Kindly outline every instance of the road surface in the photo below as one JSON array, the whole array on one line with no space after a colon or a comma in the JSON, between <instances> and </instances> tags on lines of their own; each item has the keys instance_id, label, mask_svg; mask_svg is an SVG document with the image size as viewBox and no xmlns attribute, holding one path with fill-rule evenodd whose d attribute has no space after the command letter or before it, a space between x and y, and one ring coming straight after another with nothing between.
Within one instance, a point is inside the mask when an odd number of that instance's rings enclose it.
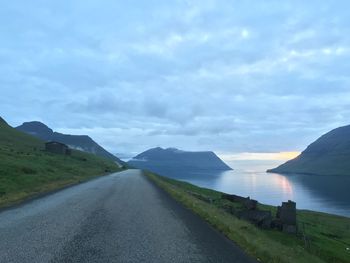
<instances>
[{"instance_id":1,"label":"road surface","mask_svg":"<svg viewBox=\"0 0 350 263\"><path fill-rule=\"evenodd\" d=\"M0 262L22 263L47 262L147 262L153 263L180 262L255 262L232 243L202 220L176 202L146 179L139 170L130 170L103 177L63 190L23 205L0 213Z\"/></svg>"}]
</instances>

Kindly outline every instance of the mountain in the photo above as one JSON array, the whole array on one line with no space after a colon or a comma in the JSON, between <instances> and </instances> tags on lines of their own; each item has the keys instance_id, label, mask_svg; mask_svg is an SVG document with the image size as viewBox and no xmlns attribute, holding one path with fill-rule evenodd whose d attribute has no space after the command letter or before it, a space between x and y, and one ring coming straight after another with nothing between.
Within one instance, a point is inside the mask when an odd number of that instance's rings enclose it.
<instances>
[{"instance_id":1,"label":"mountain","mask_svg":"<svg viewBox=\"0 0 350 263\"><path fill-rule=\"evenodd\" d=\"M7 123L0 115L0 124L7 124Z\"/></svg>"},{"instance_id":2,"label":"mountain","mask_svg":"<svg viewBox=\"0 0 350 263\"><path fill-rule=\"evenodd\" d=\"M192 152L179 150L175 148L169 148L165 149L158 147L146 151L136 156L127 163L132 166L137 168L149 170L158 173L162 175L167 175L182 171L192 171L196 172L205 171L219 171L232 170L229 166L224 163L215 153L210 151L202 152Z\"/></svg>"},{"instance_id":3,"label":"mountain","mask_svg":"<svg viewBox=\"0 0 350 263\"><path fill-rule=\"evenodd\" d=\"M350 176L350 125L335 129L324 135L310 145L296 158L287 162L276 168L268 170L268 172L285 173L299 173L321 175L345 175Z\"/></svg>"},{"instance_id":4,"label":"mountain","mask_svg":"<svg viewBox=\"0 0 350 263\"><path fill-rule=\"evenodd\" d=\"M44 124L37 121L31 122L26 122L15 128L18 130L26 133L45 141L55 141L63 143L69 146L70 148L94 154L99 156L104 157L117 162L120 164L123 162L121 160L112 154L107 151L88 136L86 135L69 135L55 132L50 128Z\"/></svg>"},{"instance_id":5,"label":"mountain","mask_svg":"<svg viewBox=\"0 0 350 263\"><path fill-rule=\"evenodd\" d=\"M8 205L13 204L39 193L44 193L86 180L93 177L120 170L117 164L113 161L80 151L72 150L69 156L51 153L44 151L45 148L44 141L15 129L10 126L2 119L0 119L0 208Z\"/></svg>"}]
</instances>

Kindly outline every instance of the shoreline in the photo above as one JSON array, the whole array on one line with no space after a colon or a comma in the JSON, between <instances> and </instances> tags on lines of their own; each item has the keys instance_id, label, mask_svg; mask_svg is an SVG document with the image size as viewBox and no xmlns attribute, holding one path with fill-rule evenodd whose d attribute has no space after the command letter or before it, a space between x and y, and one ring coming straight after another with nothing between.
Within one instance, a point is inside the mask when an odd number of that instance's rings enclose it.
<instances>
[{"instance_id":1,"label":"shoreline","mask_svg":"<svg viewBox=\"0 0 350 263\"><path fill-rule=\"evenodd\" d=\"M307 263L312 262L349 262L350 232L350 218L342 216L309 210L297 209L298 230L297 235L293 235L285 233L272 229L265 229L256 226L229 213L225 207L227 203L221 199L222 192L196 186L186 182L179 181L154 174L150 172L145 172L144 175L156 185L166 191L170 196L206 221L219 231L238 245L248 253L263 262L303 262ZM259 203L258 206L261 210L269 211L275 215L277 211L276 207Z\"/></svg>"}]
</instances>

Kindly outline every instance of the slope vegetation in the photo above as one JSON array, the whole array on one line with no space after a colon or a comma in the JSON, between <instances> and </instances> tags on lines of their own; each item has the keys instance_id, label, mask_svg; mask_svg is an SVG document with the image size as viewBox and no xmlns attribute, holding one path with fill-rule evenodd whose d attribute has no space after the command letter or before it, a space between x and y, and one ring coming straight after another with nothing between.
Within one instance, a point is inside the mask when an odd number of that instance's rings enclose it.
<instances>
[{"instance_id":1,"label":"slope vegetation","mask_svg":"<svg viewBox=\"0 0 350 263\"><path fill-rule=\"evenodd\" d=\"M331 263L340 262L350 262L350 218L311 211L301 210L297 210L298 228L298 235L292 235L269 229L264 229L239 219L231 213L232 209L237 209L237 204L230 202L222 198L223 193L216 191L199 187L188 183L175 180L147 172L145 175L157 185L162 188L178 201L194 212L241 247L249 254L257 258L259 262L301 263L322 262L327 262ZM272 214L276 214L277 208L273 206L258 204L258 207L264 210L270 210Z\"/></svg>"},{"instance_id":2,"label":"slope vegetation","mask_svg":"<svg viewBox=\"0 0 350 263\"><path fill-rule=\"evenodd\" d=\"M42 193L48 192L65 186L83 181L98 175L102 175L109 172L118 171L119 169L115 162L90 154L74 150L71 156L58 155L49 153L44 151L44 141L38 139L34 137L21 132L11 127L2 119L0 119L0 207L9 205L23 200L29 197Z\"/></svg>"},{"instance_id":3,"label":"slope vegetation","mask_svg":"<svg viewBox=\"0 0 350 263\"><path fill-rule=\"evenodd\" d=\"M118 158L110 153L101 146L94 141L93 139L86 135L72 135L55 132L50 128L44 124L36 121L26 122L15 128L18 130L26 133L45 141L55 141L60 142L66 144L71 148L90 153L113 160L121 164L123 162Z\"/></svg>"},{"instance_id":4,"label":"slope vegetation","mask_svg":"<svg viewBox=\"0 0 350 263\"><path fill-rule=\"evenodd\" d=\"M322 136L312 144L296 158L285 163L274 169L268 170L268 172L287 173L298 173L322 175L343 175L350 176L350 126L345 126L333 130L330 132Z\"/></svg>"}]
</instances>

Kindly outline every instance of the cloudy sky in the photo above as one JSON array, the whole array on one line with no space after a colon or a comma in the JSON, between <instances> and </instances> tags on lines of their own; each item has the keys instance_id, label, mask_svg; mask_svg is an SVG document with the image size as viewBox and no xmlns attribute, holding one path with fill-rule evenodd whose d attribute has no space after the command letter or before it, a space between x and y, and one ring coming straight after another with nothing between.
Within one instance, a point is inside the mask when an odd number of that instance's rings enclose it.
<instances>
[{"instance_id":1,"label":"cloudy sky","mask_svg":"<svg viewBox=\"0 0 350 263\"><path fill-rule=\"evenodd\" d=\"M290 1L176 0L172 1L138 0L129 1L67 0L52 1L42 0L14 0L2 2L0 10L0 114L13 126L32 120L42 121L57 131L74 134L88 134L113 153L133 154L154 146L175 147L190 150L214 150L222 154L246 153L266 153L299 151L323 133L333 128L350 123L350 38L349 1Z\"/></svg>"}]
</instances>

